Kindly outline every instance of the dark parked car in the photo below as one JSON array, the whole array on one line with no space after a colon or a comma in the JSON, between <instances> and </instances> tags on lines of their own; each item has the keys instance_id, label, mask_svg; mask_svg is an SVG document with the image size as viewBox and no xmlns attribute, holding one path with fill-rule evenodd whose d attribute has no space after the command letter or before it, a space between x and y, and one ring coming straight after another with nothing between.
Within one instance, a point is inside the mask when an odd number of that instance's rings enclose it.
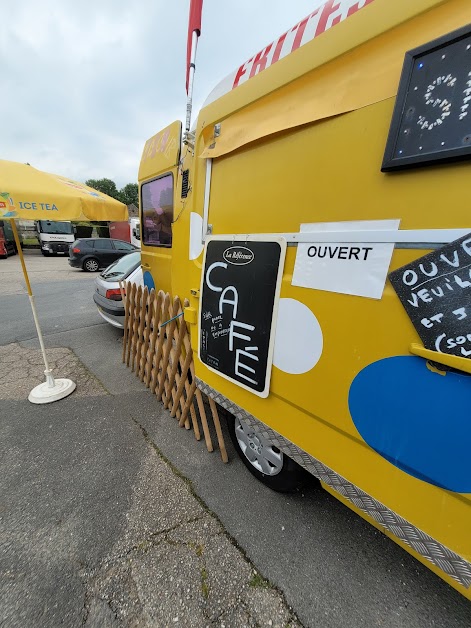
<instances>
[{"instance_id":1,"label":"dark parked car","mask_svg":"<svg viewBox=\"0 0 471 628\"><path fill-rule=\"evenodd\" d=\"M105 268L121 257L133 251L139 250L134 246L127 242L119 240L107 238L88 238L86 239L78 239L70 246L69 253L69 263L72 267L81 268L86 271L94 272L99 270L99 268Z\"/></svg>"}]
</instances>

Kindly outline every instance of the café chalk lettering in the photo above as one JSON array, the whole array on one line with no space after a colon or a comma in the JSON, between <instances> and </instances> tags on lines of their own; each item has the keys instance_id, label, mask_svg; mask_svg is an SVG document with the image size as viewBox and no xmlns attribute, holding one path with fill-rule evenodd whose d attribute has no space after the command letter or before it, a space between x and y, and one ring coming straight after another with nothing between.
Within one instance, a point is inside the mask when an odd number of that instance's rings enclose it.
<instances>
[{"instance_id":1,"label":"caf\u00e9 chalk lettering","mask_svg":"<svg viewBox=\"0 0 471 628\"><path fill-rule=\"evenodd\" d=\"M267 396L270 376L273 316L274 305L279 292L280 264L284 256L284 249L279 242L267 241L252 241L248 243L230 242L217 239L209 241L207 246L202 286L199 351L202 362L225 377L261 396Z\"/></svg>"}]
</instances>

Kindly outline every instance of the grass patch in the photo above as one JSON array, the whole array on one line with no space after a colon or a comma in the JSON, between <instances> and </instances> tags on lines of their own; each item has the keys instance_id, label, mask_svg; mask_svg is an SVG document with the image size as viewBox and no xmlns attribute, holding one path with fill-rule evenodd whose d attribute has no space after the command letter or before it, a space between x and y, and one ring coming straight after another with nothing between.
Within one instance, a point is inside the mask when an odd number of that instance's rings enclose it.
<instances>
[{"instance_id":1,"label":"grass patch","mask_svg":"<svg viewBox=\"0 0 471 628\"><path fill-rule=\"evenodd\" d=\"M145 552L149 551L148 550L152 545L152 543L148 540L144 540L138 544L135 549L138 551Z\"/></svg>"},{"instance_id":2,"label":"grass patch","mask_svg":"<svg viewBox=\"0 0 471 628\"><path fill-rule=\"evenodd\" d=\"M208 575L205 567L202 567L201 572L201 582L202 594L205 599L208 599L209 595Z\"/></svg>"},{"instance_id":3,"label":"grass patch","mask_svg":"<svg viewBox=\"0 0 471 628\"><path fill-rule=\"evenodd\" d=\"M249 582L249 585L253 587L262 588L270 588L270 584L269 581L264 578L258 572L254 572Z\"/></svg>"}]
</instances>

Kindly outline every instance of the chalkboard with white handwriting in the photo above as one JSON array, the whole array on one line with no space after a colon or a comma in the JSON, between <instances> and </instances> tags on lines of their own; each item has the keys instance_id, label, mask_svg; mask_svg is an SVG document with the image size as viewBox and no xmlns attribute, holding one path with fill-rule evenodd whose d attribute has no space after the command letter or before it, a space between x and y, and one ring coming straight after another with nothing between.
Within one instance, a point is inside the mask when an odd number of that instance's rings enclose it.
<instances>
[{"instance_id":1,"label":"chalkboard with white handwriting","mask_svg":"<svg viewBox=\"0 0 471 628\"><path fill-rule=\"evenodd\" d=\"M278 241L236 241L213 239L207 245L202 285L200 319L199 355L202 362L225 377L261 396L267 396L270 381L273 315L280 287L281 272L280 267L284 259L285 243Z\"/></svg>"},{"instance_id":2,"label":"chalkboard with white handwriting","mask_svg":"<svg viewBox=\"0 0 471 628\"><path fill-rule=\"evenodd\" d=\"M402 303L426 348L431 350L467 358L471 358L471 233L453 242L416 260L409 264L390 273L389 278Z\"/></svg>"}]
</instances>

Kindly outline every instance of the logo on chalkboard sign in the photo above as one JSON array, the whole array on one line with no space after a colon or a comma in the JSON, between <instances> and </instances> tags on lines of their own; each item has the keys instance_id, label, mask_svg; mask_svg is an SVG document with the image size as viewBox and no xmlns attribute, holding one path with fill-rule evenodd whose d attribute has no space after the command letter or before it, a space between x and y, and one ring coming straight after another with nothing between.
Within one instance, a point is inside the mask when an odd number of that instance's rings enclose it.
<instances>
[{"instance_id":1,"label":"logo on chalkboard sign","mask_svg":"<svg viewBox=\"0 0 471 628\"><path fill-rule=\"evenodd\" d=\"M254 260L254 253L249 249L245 247L239 246L234 246L229 248L224 251L223 256L224 260L231 264L238 265L244 265L248 264Z\"/></svg>"}]
</instances>

